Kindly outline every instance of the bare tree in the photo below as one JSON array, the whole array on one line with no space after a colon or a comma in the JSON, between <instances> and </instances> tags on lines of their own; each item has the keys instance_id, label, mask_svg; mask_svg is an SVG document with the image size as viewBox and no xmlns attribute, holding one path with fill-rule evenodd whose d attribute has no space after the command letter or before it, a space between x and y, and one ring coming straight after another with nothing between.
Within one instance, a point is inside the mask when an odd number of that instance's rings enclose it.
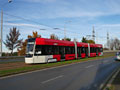
<instances>
[{"instance_id":1,"label":"bare tree","mask_svg":"<svg viewBox=\"0 0 120 90\"><path fill-rule=\"evenodd\" d=\"M19 29L18 31L16 27L12 27L14 28L10 29L10 31L8 35L6 37L6 41L4 43L6 47L10 50L11 50L11 54L13 54L13 50L16 48L21 46L22 40L23 39L19 39L20 34L19 31Z\"/></svg>"},{"instance_id":2,"label":"bare tree","mask_svg":"<svg viewBox=\"0 0 120 90\"><path fill-rule=\"evenodd\" d=\"M113 39L112 38L109 42L111 51L112 50L119 50L120 48L120 40L117 38Z\"/></svg>"}]
</instances>

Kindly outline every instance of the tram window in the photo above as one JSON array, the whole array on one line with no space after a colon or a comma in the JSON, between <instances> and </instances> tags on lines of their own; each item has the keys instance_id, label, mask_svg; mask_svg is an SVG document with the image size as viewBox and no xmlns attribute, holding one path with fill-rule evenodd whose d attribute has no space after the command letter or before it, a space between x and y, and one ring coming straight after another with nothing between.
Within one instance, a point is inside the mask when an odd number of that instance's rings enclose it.
<instances>
[{"instance_id":1,"label":"tram window","mask_svg":"<svg viewBox=\"0 0 120 90\"><path fill-rule=\"evenodd\" d=\"M93 53L94 52L93 47L90 47L90 53Z\"/></svg>"},{"instance_id":2,"label":"tram window","mask_svg":"<svg viewBox=\"0 0 120 90\"><path fill-rule=\"evenodd\" d=\"M81 55L81 47L79 47L80 53Z\"/></svg>"},{"instance_id":3,"label":"tram window","mask_svg":"<svg viewBox=\"0 0 120 90\"><path fill-rule=\"evenodd\" d=\"M85 48L83 46L81 49L81 53L85 53Z\"/></svg>"},{"instance_id":4,"label":"tram window","mask_svg":"<svg viewBox=\"0 0 120 90\"><path fill-rule=\"evenodd\" d=\"M95 48L93 46L93 54L95 52Z\"/></svg>"},{"instance_id":5,"label":"tram window","mask_svg":"<svg viewBox=\"0 0 120 90\"><path fill-rule=\"evenodd\" d=\"M47 55L48 54L47 51L47 47L46 46L42 46L42 55Z\"/></svg>"},{"instance_id":6,"label":"tram window","mask_svg":"<svg viewBox=\"0 0 120 90\"><path fill-rule=\"evenodd\" d=\"M42 53L42 46L40 45L36 45L35 50L35 55L41 55Z\"/></svg>"},{"instance_id":7,"label":"tram window","mask_svg":"<svg viewBox=\"0 0 120 90\"><path fill-rule=\"evenodd\" d=\"M68 47L65 47L65 54L68 54Z\"/></svg>"},{"instance_id":8,"label":"tram window","mask_svg":"<svg viewBox=\"0 0 120 90\"><path fill-rule=\"evenodd\" d=\"M88 51L88 48L86 46L85 48L85 52L87 55Z\"/></svg>"},{"instance_id":9,"label":"tram window","mask_svg":"<svg viewBox=\"0 0 120 90\"><path fill-rule=\"evenodd\" d=\"M71 49L68 45L66 48L65 46L65 52L66 54L70 54L71 53Z\"/></svg>"},{"instance_id":10,"label":"tram window","mask_svg":"<svg viewBox=\"0 0 120 90\"><path fill-rule=\"evenodd\" d=\"M71 54L74 54L75 52L75 48L73 47L71 47Z\"/></svg>"},{"instance_id":11,"label":"tram window","mask_svg":"<svg viewBox=\"0 0 120 90\"><path fill-rule=\"evenodd\" d=\"M94 52L96 53L96 48L94 48Z\"/></svg>"},{"instance_id":12,"label":"tram window","mask_svg":"<svg viewBox=\"0 0 120 90\"><path fill-rule=\"evenodd\" d=\"M45 47L47 48L48 55L52 55L53 53L52 46L47 45L49 46Z\"/></svg>"},{"instance_id":13,"label":"tram window","mask_svg":"<svg viewBox=\"0 0 120 90\"><path fill-rule=\"evenodd\" d=\"M53 46L52 51L53 49L53 54L59 54L59 47L57 46Z\"/></svg>"},{"instance_id":14,"label":"tram window","mask_svg":"<svg viewBox=\"0 0 120 90\"><path fill-rule=\"evenodd\" d=\"M59 47L59 52L60 54L64 54L65 52L64 47L62 46Z\"/></svg>"},{"instance_id":15,"label":"tram window","mask_svg":"<svg viewBox=\"0 0 120 90\"><path fill-rule=\"evenodd\" d=\"M98 52L100 52L100 48L98 48Z\"/></svg>"},{"instance_id":16,"label":"tram window","mask_svg":"<svg viewBox=\"0 0 120 90\"><path fill-rule=\"evenodd\" d=\"M103 52L103 48L100 48L100 52Z\"/></svg>"},{"instance_id":17,"label":"tram window","mask_svg":"<svg viewBox=\"0 0 120 90\"><path fill-rule=\"evenodd\" d=\"M52 47L51 45L45 45L43 46L42 47L42 55L52 55L53 54Z\"/></svg>"},{"instance_id":18,"label":"tram window","mask_svg":"<svg viewBox=\"0 0 120 90\"><path fill-rule=\"evenodd\" d=\"M77 51L78 55L80 52L80 48L78 46Z\"/></svg>"}]
</instances>

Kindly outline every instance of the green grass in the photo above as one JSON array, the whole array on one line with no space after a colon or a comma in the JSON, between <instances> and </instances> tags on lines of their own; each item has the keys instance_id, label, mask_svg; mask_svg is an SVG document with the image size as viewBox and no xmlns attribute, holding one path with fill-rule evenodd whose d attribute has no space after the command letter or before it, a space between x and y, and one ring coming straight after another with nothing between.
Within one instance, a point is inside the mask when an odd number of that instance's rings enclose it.
<instances>
[{"instance_id":1,"label":"green grass","mask_svg":"<svg viewBox=\"0 0 120 90\"><path fill-rule=\"evenodd\" d=\"M112 85L109 86L104 89L105 90L115 90L115 87Z\"/></svg>"},{"instance_id":2,"label":"green grass","mask_svg":"<svg viewBox=\"0 0 120 90\"><path fill-rule=\"evenodd\" d=\"M73 60L58 62L54 63L42 64L35 64L22 67L18 68L11 69L5 70L0 70L0 77L4 76L8 76L9 75L21 73L31 71L38 70L46 68L54 67L68 64L76 63L90 60L96 60L105 58L113 56L115 56L115 53L108 53L110 54L106 54L103 56L88 58L86 58L77 60Z\"/></svg>"}]
</instances>

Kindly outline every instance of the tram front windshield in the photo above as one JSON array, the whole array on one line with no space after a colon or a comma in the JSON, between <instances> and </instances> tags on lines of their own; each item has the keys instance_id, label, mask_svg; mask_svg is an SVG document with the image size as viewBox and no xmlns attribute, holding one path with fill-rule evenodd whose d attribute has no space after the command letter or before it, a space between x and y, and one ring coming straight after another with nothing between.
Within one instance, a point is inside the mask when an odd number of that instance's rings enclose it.
<instances>
[{"instance_id":1,"label":"tram front windshield","mask_svg":"<svg viewBox=\"0 0 120 90\"><path fill-rule=\"evenodd\" d=\"M27 46L26 53L26 57L32 57L33 55L33 50L34 44L32 43L28 43Z\"/></svg>"}]
</instances>

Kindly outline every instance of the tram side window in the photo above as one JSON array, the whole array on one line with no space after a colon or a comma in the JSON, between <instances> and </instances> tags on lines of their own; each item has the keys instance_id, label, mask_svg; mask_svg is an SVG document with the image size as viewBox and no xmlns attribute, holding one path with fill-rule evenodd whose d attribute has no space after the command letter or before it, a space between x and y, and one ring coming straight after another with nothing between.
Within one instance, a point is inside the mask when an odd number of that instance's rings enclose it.
<instances>
[{"instance_id":1,"label":"tram side window","mask_svg":"<svg viewBox=\"0 0 120 90\"><path fill-rule=\"evenodd\" d=\"M53 46L52 50L53 48L53 54L56 55L54 54L59 54L59 46Z\"/></svg>"},{"instance_id":2,"label":"tram side window","mask_svg":"<svg viewBox=\"0 0 120 90\"><path fill-rule=\"evenodd\" d=\"M68 46L66 46L65 49L65 54L71 54L71 48Z\"/></svg>"},{"instance_id":3,"label":"tram side window","mask_svg":"<svg viewBox=\"0 0 120 90\"><path fill-rule=\"evenodd\" d=\"M47 55L52 55L53 54L53 50L51 45L49 46L50 45L46 46L47 51Z\"/></svg>"},{"instance_id":4,"label":"tram side window","mask_svg":"<svg viewBox=\"0 0 120 90\"><path fill-rule=\"evenodd\" d=\"M81 53L85 53L85 48L83 46L81 49Z\"/></svg>"},{"instance_id":5,"label":"tram side window","mask_svg":"<svg viewBox=\"0 0 120 90\"><path fill-rule=\"evenodd\" d=\"M85 47L85 52L87 56L88 53L88 49L89 48Z\"/></svg>"},{"instance_id":6,"label":"tram side window","mask_svg":"<svg viewBox=\"0 0 120 90\"><path fill-rule=\"evenodd\" d=\"M95 53L95 48L93 46L93 53Z\"/></svg>"},{"instance_id":7,"label":"tram side window","mask_svg":"<svg viewBox=\"0 0 120 90\"><path fill-rule=\"evenodd\" d=\"M95 53L96 51L97 50L93 47L90 47L90 53Z\"/></svg>"},{"instance_id":8,"label":"tram side window","mask_svg":"<svg viewBox=\"0 0 120 90\"><path fill-rule=\"evenodd\" d=\"M93 51L95 54L95 48L93 46Z\"/></svg>"},{"instance_id":9,"label":"tram side window","mask_svg":"<svg viewBox=\"0 0 120 90\"><path fill-rule=\"evenodd\" d=\"M42 46L40 45L36 45L35 50L35 55L41 55L42 53Z\"/></svg>"},{"instance_id":10,"label":"tram side window","mask_svg":"<svg viewBox=\"0 0 120 90\"><path fill-rule=\"evenodd\" d=\"M92 53L92 47L90 47L90 53Z\"/></svg>"},{"instance_id":11,"label":"tram side window","mask_svg":"<svg viewBox=\"0 0 120 90\"><path fill-rule=\"evenodd\" d=\"M100 48L100 52L103 52L103 48Z\"/></svg>"},{"instance_id":12,"label":"tram side window","mask_svg":"<svg viewBox=\"0 0 120 90\"><path fill-rule=\"evenodd\" d=\"M52 47L51 45L45 45L43 46L42 47L42 55L52 55L53 54Z\"/></svg>"},{"instance_id":13,"label":"tram side window","mask_svg":"<svg viewBox=\"0 0 120 90\"><path fill-rule=\"evenodd\" d=\"M73 47L71 47L71 54L75 54L75 48Z\"/></svg>"},{"instance_id":14,"label":"tram side window","mask_svg":"<svg viewBox=\"0 0 120 90\"><path fill-rule=\"evenodd\" d=\"M80 51L80 48L78 46L77 48L77 52L79 55Z\"/></svg>"},{"instance_id":15,"label":"tram side window","mask_svg":"<svg viewBox=\"0 0 120 90\"><path fill-rule=\"evenodd\" d=\"M98 52L100 52L100 48L98 48Z\"/></svg>"},{"instance_id":16,"label":"tram side window","mask_svg":"<svg viewBox=\"0 0 120 90\"><path fill-rule=\"evenodd\" d=\"M63 49L66 49L62 46L60 46L59 49L59 54L65 54L65 50Z\"/></svg>"}]
</instances>

